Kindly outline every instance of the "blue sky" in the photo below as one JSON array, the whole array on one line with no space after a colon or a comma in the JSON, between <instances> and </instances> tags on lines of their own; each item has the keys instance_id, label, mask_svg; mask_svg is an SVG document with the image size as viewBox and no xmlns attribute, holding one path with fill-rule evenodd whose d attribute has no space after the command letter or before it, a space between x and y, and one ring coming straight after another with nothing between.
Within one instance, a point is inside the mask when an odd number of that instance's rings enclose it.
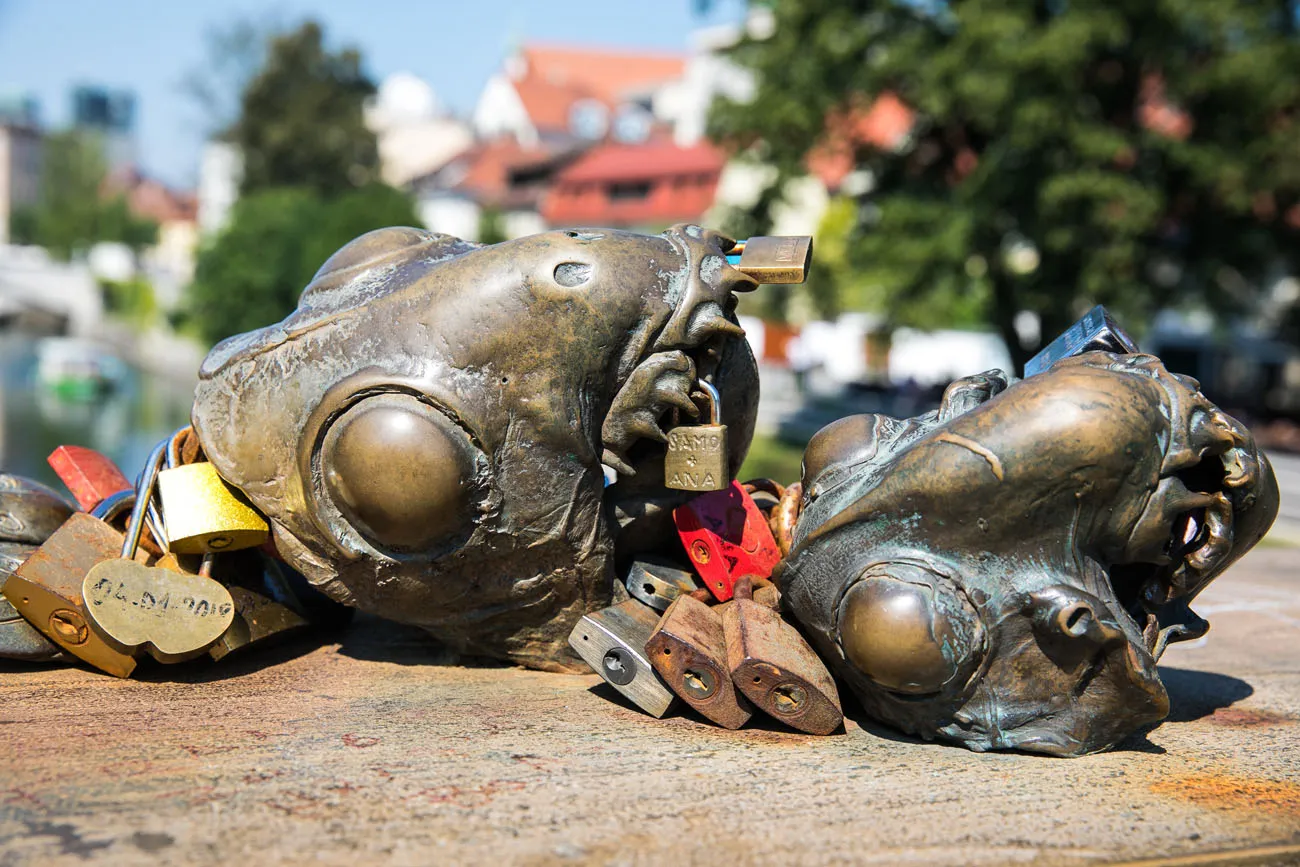
<instances>
[{"instance_id":1,"label":"blue sky","mask_svg":"<svg viewBox=\"0 0 1300 867\"><path fill-rule=\"evenodd\" d=\"M188 72L204 67L208 32L240 18L294 23L309 16L322 21L332 45L350 43L362 49L370 73L377 80L393 72L410 71L431 82L444 104L461 115L470 112L480 88L511 46L521 40L685 50L691 29L739 18L742 0L714 0L708 15L699 15L694 0L607 0L583 3L532 0L333 0L261 2L254 0L0 0L0 94L31 93L38 98L46 127L57 127L67 122L72 85L94 83L134 90L137 96L137 153L143 168L174 184L193 184L206 120L181 85Z\"/></svg>"}]
</instances>

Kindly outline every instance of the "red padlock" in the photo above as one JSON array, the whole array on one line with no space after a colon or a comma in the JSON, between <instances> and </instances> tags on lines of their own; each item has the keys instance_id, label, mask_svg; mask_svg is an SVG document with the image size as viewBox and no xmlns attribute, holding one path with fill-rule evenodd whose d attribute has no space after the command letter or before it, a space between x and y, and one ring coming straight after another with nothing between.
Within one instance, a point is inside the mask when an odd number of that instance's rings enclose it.
<instances>
[{"instance_id":1,"label":"red padlock","mask_svg":"<svg viewBox=\"0 0 1300 867\"><path fill-rule=\"evenodd\" d=\"M74 445L62 445L50 454L47 461L74 497L82 510L89 511L113 494L135 487L108 457L91 449Z\"/></svg>"},{"instance_id":2,"label":"red padlock","mask_svg":"<svg viewBox=\"0 0 1300 867\"><path fill-rule=\"evenodd\" d=\"M734 582L743 575L762 580L770 577L781 556L767 518L741 484L733 481L727 489L703 494L674 510L674 521L689 558L711 593L720 601L732 599Z\"/></svg>"}]
</instances>

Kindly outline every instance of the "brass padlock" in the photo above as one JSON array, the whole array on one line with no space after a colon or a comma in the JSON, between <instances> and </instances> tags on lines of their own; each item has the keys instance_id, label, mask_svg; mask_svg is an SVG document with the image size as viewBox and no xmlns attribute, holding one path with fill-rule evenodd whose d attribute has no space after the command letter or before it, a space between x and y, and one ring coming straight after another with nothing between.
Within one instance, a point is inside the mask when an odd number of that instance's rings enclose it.
<instances>
[{"instance_id":1,"label":"brass padlock","mask_svg":"<svg viewBox=\"0 0 1300 867\"><path fill-rule=\"evenodd\" d=\"M789 726L811 734L826 735L836 730L843 723L843 714L834 681L825 665L794 627L786 623L778 612L755 601L751 578L744 576L735 582L733 599L722 613L729 670L734 683L754 705Z\"/></svg>"},{"instance_id":2,"label":"brass padlock","mask_svg":"<svg viewBox=\"0 0 1300 867\"><path fill-rule=\"evenodd\" d=\"M720 398L716 387L701 379L698 384L709 403L709 423L704 425L677 426L668 431L665 464L665 484L668 488L697 492L724 490L730 483L727 426L720 423Z\"/></svg>"},{"instance_id":3,"label":"brass padlock","mask_svg":"<svg viewBox=\"0 0 1300 867\"><path fill-rule=\"evenodd\" d=\"M584 616L569 635L569 644L580 657L608 683L643 710L657 718L662 717L672 705L674 697L655 672L645 654L646 644L658 621L656 613L635 599L627 601Z\"/></svg>"},{"instance_id":4,"label":"brass padlock","mask_svg":"<svg viewBox=\"0 0 1300 867\"><path fill-rule=\"evenodd\" d=\"M5 581L0 591L23 617L49 639L72 655L107 673L127 678L137 665L133 656L110 645L90 627L82 592L84 578L96 564L119 557L124 536L92 514L76 512Z\"/></svg>"},{"instance_id":5,"label":"brass padlock","mask_svg":"<svg viewBox=\"0 0 1300 867\"><path fill-rule=\"evenodd\" d=\"M728 254L728 261L735 268L761 284L797 284L805 282L812 255L812 238L808 236L760 236L738 242Z\"/></svg>"},{"instance_id":6,"label":"brass padlock","mask_svg":"<svg viewBox=\"0 0 1300 867\"><path fill-rule=\"evenodd\" d=\"M82 590L88 625L109 647L133 656L147 650L157 661L169 663L188 660L210 648L230 627L234 614L234 602L228 590L209 576L213 555L205 554L202 568L196 574L137 563L135 557L167 444L159 443L146 463L118 558L97 563L85 574Z\"/></svg>"},{"instance_id":7,"label":"brass padlock","mask_svg":"<svg viewBox=\"0 0 1300 867\"><path fill-rule=\"evenodd\" d=\"M265 519L251 504L243 494L222 479L212 464L205 462L178 465L177 448L183 430L172 437L168 452L168 468L158 474L158 486L169 550L178 554L216 553L258 547L269 538L269 527Z\"/></svg>"},{"instance_id":8,"label":"brass padlock","mask_svg":"<svg viewBox=\"0 0 1300 867\"><path fill-rule=\"evenodd\" d=\"M738 729L752 717L752 706L735 687L728 666L725 635L718 610L689 595L681 595L669 606L646 644L646 654L655 670L678 696L706 718L727 729Z\"/></svg>"}]
</instances>

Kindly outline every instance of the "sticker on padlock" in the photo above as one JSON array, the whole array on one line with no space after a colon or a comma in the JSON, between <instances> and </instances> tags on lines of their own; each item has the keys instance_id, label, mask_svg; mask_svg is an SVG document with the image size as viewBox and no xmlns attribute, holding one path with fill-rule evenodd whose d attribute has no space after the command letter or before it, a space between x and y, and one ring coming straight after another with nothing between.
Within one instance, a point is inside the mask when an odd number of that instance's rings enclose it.
<instances>
[{"instance_id":1,"label":"sticker on padlock","mask_svg":"<svg viewBox=\"0 0 1300 867\"><path fill-rule=\"evenodd\" d=\"M107 673L128 678L137 663L132 656L110 645L90 627L82 594L84 577L97 563L117 558L121 551L124 535L91 514L76 512L6 580L0 591L23 617L49 639L72 655Z\"/></svg>"},{"instance_id":2,"label":"sticker on padlock","mask_svg":"<svg viewBox=\"0 0 1300 867\"><path fill-rule=\"evenodd\" d=\"M22 617L15 607L0 594L0 658L34 662L52 661L61 655L60 648L46 638ZM0 542L0 586L37 550L35 546L22 543Z\"/></svg>"},{"instance_id":3,"label":"sticker on padlock","mask_svg":"<svg viewBox=\"0 0 1300 867\"><path fill-rule=\"evenodd\" d=\"M183 430L175 435L169 445L168 468L158 474L158 486L170 552L181 554L196 554L239 550L263 545L269 537L269 525L243 494L222 479L212 464L207 462L179 464L176 452Z\"/></svg>"},{"instance_id":4,"label":"sticker on padlock","mask_svg":"<svg viewBox=\"0 0 1300 867\"><path fill-rule=\"evenodd\" d=\"M741 484L733 481L726 489L701 495L674 510L673 517L680 538L690 560L709 590L721 602L731 598L734 581L742 574L761 579L767 579L780 561L781 556L767 518Z\"/></svg>"},{"instance_id":5,"label":"sticker on padlock","mask_svg":"<svg viewBox=\"0 0 1300 867\"><path fill-rule=\"evenodd\" d=\"M729 671L733 682L755 706L774 718L798 730L817 735L831 734L843 723L843 715L835 684L825 665L794 627L784 621L778 612L754 601L751 580L742 576L735 584L735 597L722 613Z\"/></svg>"},{"instance_id":6,"label":"sticker on padlock","mask_svg":"<svg viewBox=\"0 0 1300 867\"><path fill-rule=\"evenodd\" d=\"M229 627L234 618L234 602L226 588L208 576L212 556L208 555L198 575L146 565L135 560L148 504L151 500L167 444L163 443L154 449L145 466L118 558L97 563L85 574L82 591L89 627L108 646L131 656L145 650L160 662L170 663L188 660L208 650Z\"/></svg>"},{"instance_id":7,"label":"sticker on padlock","mask_svg":"<svg viewBox=\"0 0 1300 867\"><path fill-rule=\"evenodd\" d=\"M46 541L72 514L74 510L66 500L51 488L25 477L0 472L0 541L16 542L39 545Z\"/></svg>"},{"instance_id":8,"label":"sticker on padlock","mask_svg":"<svg viewBox=\"0 0 1300 867\"><path fill-rule=\"evenodd\" d=\"M645 646L659 619L656 613L635 599L584 616L569 635L569 644L580 657L608 683L643 710L656 718L662 718L672 704L674 696L655 672L645 654Z\"/></svg>"},{"instance_id":9,"label":"sticker on padlock","mask_svg":"<svg viewBox=\"0 0 1300 867\"><path fill-rule=\"evenodd\" d=\"M750 703L736 689L731 677L720 611L688 595L683 595L673 602L660 620L646 645L646 654L655 670L677 695L706 718L727 729L738 729L750 719L753 712Z\"/></svg>"},{"instance_id":10,"label":"sticker on padlock","mask_svg":"<svg viewBox=\"0 0 1300 867\"><path fill-rule=\"evenodd\" d=\"M640 559L633 562L625 581L629 594L657 611L665 611L677 597L702 588L699 580L691 573L670 564L653 559Z\"/></svg>"},{"instance_id":11,"label":"sticker on padlock","mask_svg":"<svg viewBox=\"0 0 1300 867\"><path fill-rule=\"evenodd\" d=\"M104 455L92 449L74 445L63 445L54 450L47 458L48 463L71 493L82 510L90 511L109 496L135 488L114 462Z\"/></svg>"},{"instance_id":12,"label":"sticker on padlock","mask_svg":"<svg viewBox=\"0 0 1300 867\"><path fill-rule=\"evenodd\" d=\"M675 426L668 430L665 461L665 484L668 488L690 491L711 491L725 489L730 481L727 426L720 422L721 403L717 388L702 379L698 383L709 405L709 423L702 425L685 425Z\"/></svg>"}]
</instances>

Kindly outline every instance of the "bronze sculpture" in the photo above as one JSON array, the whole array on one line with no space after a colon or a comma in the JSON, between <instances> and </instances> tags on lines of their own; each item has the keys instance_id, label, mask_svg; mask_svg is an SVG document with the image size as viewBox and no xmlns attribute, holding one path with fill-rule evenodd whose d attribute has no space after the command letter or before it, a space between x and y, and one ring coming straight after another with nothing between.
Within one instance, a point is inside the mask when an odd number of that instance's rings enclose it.
<instances>
[{"instance_id":1,"label":"bronze sculpture","mask_svg":"<svg viewBox=\"0 0 1300 867\"><path fill-rule=\"evenodd\" d=\"M335 598L385 617L419 625L460 649L545 669L574 670L564 639L578 618L611 602L616 545L620 557L673 542L669 511L690 495L663 487L663 423L671 411L694 417L693 384L707 378L721 393L720 415L733 443L727 472L736 473L752 435L758 392L756 364L734 316L735 292L752 290L758 283L726 261L735 243L714 232L683 225L655 237L607 230L553 232L487 247L415 229L383 229L351 242L324 264L286 321L218 344L203 365L192 419L208 459L269 518L280 555ZM603 464L620 475L606 497Z\"/></svg>"},{"instance_id":2,"label":"bronze sculpture","mask_svg":"<svg viewBox=\"0 0 1300 867\"><path fill-rule=\"evenodd\" d=\"M1198 637L1209 627L1188 607L1195 595L1265 534L1279 507L1273 471L1245 428L1207 401L1194 380L1170 373L1154 356L1088 352L1011 386L999 371L953 382L937 411L908 421L873 415L843 418L817 433L805 452L800 511L779 576L785 605L838 675L851 686L870 716L925 738L953 741L976 750L1011 749L1076 756L1111 747L1129 733L1168 714L1168 698L1154 665L1169 642Z\"/></svg>"}]
</instances>

